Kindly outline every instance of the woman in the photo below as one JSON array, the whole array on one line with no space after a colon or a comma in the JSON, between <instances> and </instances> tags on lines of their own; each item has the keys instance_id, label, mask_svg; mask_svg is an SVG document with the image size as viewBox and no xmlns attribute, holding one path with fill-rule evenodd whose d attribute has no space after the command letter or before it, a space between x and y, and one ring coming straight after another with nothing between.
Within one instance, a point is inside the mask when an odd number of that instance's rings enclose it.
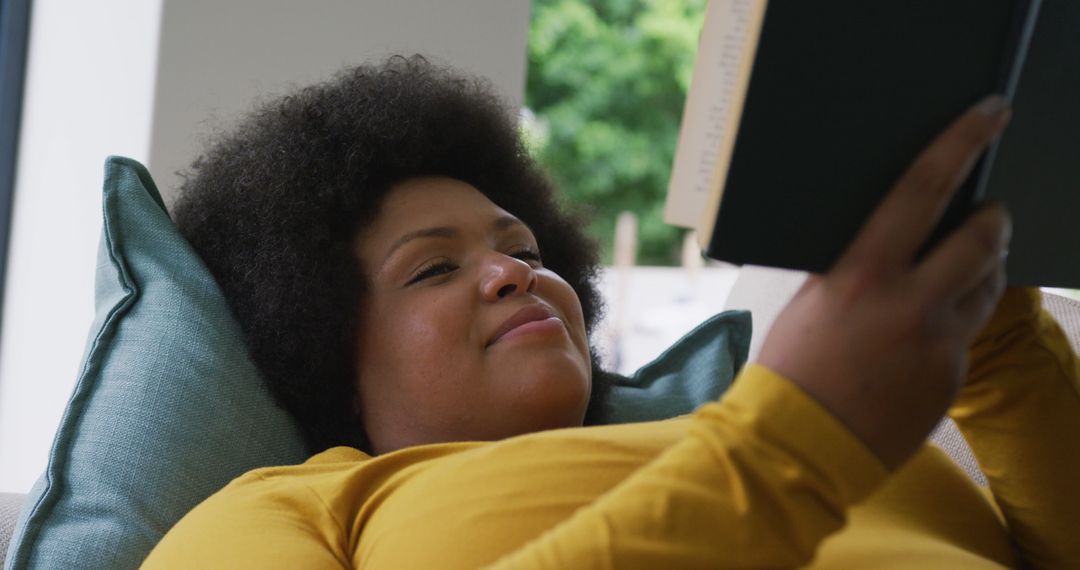
<instances>
[{"instance_id":1,"label":"woman","mask_svg":"<svg viewBox=\"0 0 1080 570\"><path fill-rule=\"evenodd\" d=\"M866 567L915 563L940 567L1061 566L1080 558L1068 527L1080 514L1070 488L1080 457L1080 430L1080 364L1032 290L1002 290L1010 222L1001 206L984 207L924 258L913 261L953 191L1008 119L1001 99L990 98L957 120L912 165L830 273L810 278L776 322L756 362L747 366L727 395L684 418L641 424L581 428L602 421L607 384L587 341L598 312L595 255L575 219L560 212L547 182L523 150L511 118L483 85L416 59L394 58L382 66L358 68L263 108L197 162L176 209L176 221L216 275L277 398L301 423L314 456L303 465L258 469L235 480L180 521L147 560L145 567L549 568ZM947 409L965 432L991 483L992 500L924 439Z\"/></svg>"}]
</instances>

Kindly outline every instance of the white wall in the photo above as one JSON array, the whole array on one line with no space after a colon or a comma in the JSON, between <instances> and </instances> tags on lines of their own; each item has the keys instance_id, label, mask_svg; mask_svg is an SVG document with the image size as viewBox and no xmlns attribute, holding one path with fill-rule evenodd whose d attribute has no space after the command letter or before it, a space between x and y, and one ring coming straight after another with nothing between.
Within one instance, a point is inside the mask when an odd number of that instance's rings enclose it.
<instances>
[{"instance_id":1,"label":"white wall","mask_svg":"<svg viewBox=\"0 0 1080 570\"><path fill-rule=\"evenodd\" d=\"M228 122L260 95L272 95L325 77L342 66L397 52L425 52L442 61L487 77L510 101L522 100L530 0L304 0L98 0L94 2L34 0L13 224L0 344L0 492L26 492L44 467L53 434L74 383L92 316L94 262L100 229L100 189L103 159L110 154L124 154L147 163L168 201L176 181L174 172L189 163L211 126Z\"/></svg>"},{"instance_id":2,"label":"white wall","mask_svg":"<svg viewBox=\"0 0 1080 570\"><path fill-rule=\"evenodd\" d=\"M74 382L93 312L93 277L100 226L102 166L107 154L125 154L145 161L149 153L160 0L98 0L90 3L65 0L37 0L33 1L22 121L0 345L0 491L26 491L43 468L49 445Z\"/></svg>"}]
</instances>

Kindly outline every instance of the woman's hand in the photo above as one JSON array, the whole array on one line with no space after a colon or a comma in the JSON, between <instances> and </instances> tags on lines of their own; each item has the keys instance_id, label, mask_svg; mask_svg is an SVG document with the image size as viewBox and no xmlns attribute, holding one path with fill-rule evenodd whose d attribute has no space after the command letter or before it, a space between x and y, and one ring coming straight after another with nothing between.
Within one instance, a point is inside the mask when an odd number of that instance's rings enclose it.
<instances>
[{"instance_id":1,"label":"woman's hand","mask_svg":"<svg viewBox=\"0 0 1080 570\"><path fill-rule=\"evenodd\" d=\"M983 206L916 263L916 254L929 237L955 190L965 179L978 158L1009 120L1003 99L991 96L956 120L916 160L875 211L846 251L826 276L811 275L777 319L762 347L758 361L793 381L841 421L891 470L899 466L916 451L952 402L965 377L967 348L993 311L1005 284L1003 257L1011 232L1008 214L1001 205Z\"/></svg>"}]
</instances>

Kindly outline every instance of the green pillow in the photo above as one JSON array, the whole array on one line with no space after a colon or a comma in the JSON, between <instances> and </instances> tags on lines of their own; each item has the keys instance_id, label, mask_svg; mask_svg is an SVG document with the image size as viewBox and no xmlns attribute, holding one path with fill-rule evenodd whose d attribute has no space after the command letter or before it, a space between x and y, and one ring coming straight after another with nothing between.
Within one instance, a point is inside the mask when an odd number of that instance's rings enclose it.
<instances>
[{"instance_id":1,"label":"green pillow","mask_svg":"<svg viewBox=\"0 0 1080 570\"><path fill-rule=\"evenodd\" d=\"M261 466L302 462L306 454L299 431L289 416L275 405L249 358L237 327L211 275L171 222L146 168L131 159L110 157L105 164L104 225L96 277L96 313L79 377L57 432L45 472L27 498L9 552L6 567L12 570L78 568L135 569L169 528L192 507L242 473Z\"/></svg>"},{"instance_id":2,"label":"green pillow","mask_svg":"<svg viewBox=\"0 0 1080 570\"><path fill-rule=\"evenodd\" d=\"M703 403L715 400L730 386L735 376L747 361L751 335L751 315L748 310L724 311L710 318L682 337L654 360L638 369L631 377L617 379L611 398L609 423L623 423L664 419L688 413Z\"/></svg>"},{"instance_id":3,"label":"green pillow","mask_svg":"<svg viewBox=\"0 0 1080 570\"><path fill-rule=\"evenodd\" d=\"M80 375L54 441L46 471L27 498L4 566L12 570L69 568L136 568L164 534L187 511L240 474L255 467L298 463L306 459L302 439L292 419L275 405L245 349L237 326L211 275L173 225L146 168L129 158L109 157L104 186L104 227L97 272L96 315ZM750 334L750 313L736 310L708 320L630 378L619 378L612 397L613 423L657 419L683 414L720 395L746 360Z\"/></svg>"}]
</instances>

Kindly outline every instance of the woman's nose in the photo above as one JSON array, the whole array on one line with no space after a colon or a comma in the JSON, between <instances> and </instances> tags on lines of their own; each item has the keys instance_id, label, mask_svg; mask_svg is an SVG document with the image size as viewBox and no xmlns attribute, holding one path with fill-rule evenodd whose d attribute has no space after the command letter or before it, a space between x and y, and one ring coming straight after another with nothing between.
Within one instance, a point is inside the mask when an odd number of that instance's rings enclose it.
<instances>
[{"instance_id":1,"label":"woman's nose","mask_svg":"<svg viewBox=\"0 0 1080 570\"><path fill-rule=\"evenodd\" d=\"M537 275L533 267L523 260L499 253L493 253L485 263L484 274L481 283L481 293L485 301L493 302L509 296L531 292L535 289L537 282Z\"/></svg>"}]
</instances>

